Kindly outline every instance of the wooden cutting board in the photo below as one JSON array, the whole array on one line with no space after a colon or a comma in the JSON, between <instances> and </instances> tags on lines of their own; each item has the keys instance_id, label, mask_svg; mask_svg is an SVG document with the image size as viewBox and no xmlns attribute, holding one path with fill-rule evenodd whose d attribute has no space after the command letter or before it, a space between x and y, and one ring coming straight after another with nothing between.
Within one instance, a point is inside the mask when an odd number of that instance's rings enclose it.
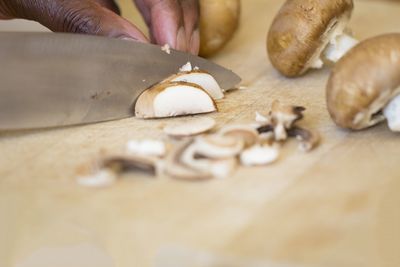
<instances>
[{"instance_id":1,"label":"wooden cutting board","mask_svg":"<svg viewBox=\"0 0 400 267\"><path fill-rule=\"evenodd\" d=\"M179 119L148 121L129 119L91 125L48 130L0 133L0 266L8 267L57 266L152 266L158 260L160 266L171 266L162 258L170 248L177 246L194 252L205 251L218 257L235 257L234 262L253 260L261 262L262 266L282 266L273 264L286 263L290 266L400 266L400 210L398 206L400 200L400 138L382 125L363 132L350 132L338 129L331 121L326 110L324 91L329 69L313 72L299 79L286 79L273 70L266 57L265 40L269 24L282 1L246 0L243 4L241 27L234 39L214 60L238 73L247 89L232 92L219 104L220 112L212 115L221 126L227 123L252 121L255 111L265 111L274 99L308 107L303 125L319 130L323 138L321 147L308 155L297 151L295 141L286 145L278 163L267 167L239 169L233 177L201 183L188 183L172 180L165 177L153 178L137 174L127 175L113 187L100 190L82 188L75 183L74 171L77 165L94 157L101 149L114 150L122 149L129 139L146 137L158 138L163 136L160 127L166 122ZM381 1L356 1L356 8L351 24L355 36L362 39L381 33L398 31L400 23L400 4ZM217 266L207 262L208 254L204 254L203 263L185 265L190 266ZM183 253L183 257L196 261L193 255Z\"/></svg>"}]
</instances>

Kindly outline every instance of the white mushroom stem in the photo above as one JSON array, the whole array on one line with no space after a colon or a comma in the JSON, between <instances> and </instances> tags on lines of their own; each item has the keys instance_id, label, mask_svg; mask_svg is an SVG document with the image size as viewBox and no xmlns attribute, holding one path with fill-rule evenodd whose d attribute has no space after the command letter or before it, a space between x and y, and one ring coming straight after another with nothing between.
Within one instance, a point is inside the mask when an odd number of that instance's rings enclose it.
<instances>
[{"instance_id":1,"label":"white mushroom stem","mask_svg":"<svg viewBox=\"0 0 400 267\"><path fill-rule=\"evenodd\" d=\"M397 132L400 132L400 94L399 94L390 101L386 106L383 111L385 118L387 119L390 130Z\"/></svg>"},{"instance_id":2,"label":"white mushroom stem","mask_svg":"<svg viewBox=\"0 0 400 267\"><path fill-rule=\"evenodd\" d=\"M328 45L323 53L323 56L327 59L332 62L336 62L342 57L352 48L359 43L359 41L349 35L345 34L340 34L331 39Z\"/></svg>"}]
</instances>

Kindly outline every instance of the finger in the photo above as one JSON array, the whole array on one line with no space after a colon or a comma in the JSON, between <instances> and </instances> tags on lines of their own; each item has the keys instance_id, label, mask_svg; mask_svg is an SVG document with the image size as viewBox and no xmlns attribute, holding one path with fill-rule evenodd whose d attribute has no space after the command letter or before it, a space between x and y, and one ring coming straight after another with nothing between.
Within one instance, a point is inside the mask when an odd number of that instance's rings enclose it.
<instances>
[{"instance_id":1,"label":"finger","mask_svg":"<svg viewBox=\"0 0 400 267\"><path fill-rule=\"evenodd\" d=\"M183 22L182 11L179 0L135 0L136 4L141 12L150 29L151 35L156 43L162 45L167 43L173 48L184 51L187 51L187 46L186 35Z\"/></svg>"},{"instance_id":2,"label":"finger","mask_svg":"<svg viewBox=\"0 0 400 267\"><path fill-rule=\"evenodd\" d=\"M181 4L182 11L185 30L187 45L188 51L192 53L197 55L199 51L200 41L199 28L198 30L199 24L199 4L198 0L180 0Z\"/></svg>"},{"instance_id":3,"label":"finger","mask_svg":"<svg viewBox=\"0 0 400 267\"><path fill-rule=\"evenodd\" d=\"M117 4L112 0L94 0L102 6L110 10L119 15L121 14L120 10Z\"/></svg>"},{"instance_id":4,"label":"finger","mask_svg":"<svg viewBox=\"0 0 400 267\"><path fill-rule=\"evenodd\" d=\"M0 7L2 2L8 2L5 11L5 15L15 18L22 18L37 21L53 31L60 32L82 33L119 38L125 38L145 42L147 42L147 39L142 32L129 22L103 6L96 2L91 0L42 0L28 1L18 0L12 1L4 0L0 0Z\"/></svg>"}]
</instances>

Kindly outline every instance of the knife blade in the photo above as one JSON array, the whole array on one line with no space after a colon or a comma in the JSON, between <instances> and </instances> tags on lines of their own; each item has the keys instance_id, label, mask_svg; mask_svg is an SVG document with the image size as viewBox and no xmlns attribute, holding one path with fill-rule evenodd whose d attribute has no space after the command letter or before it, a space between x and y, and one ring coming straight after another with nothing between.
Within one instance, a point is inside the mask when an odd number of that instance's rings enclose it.
<instances>
[{"instance_id":1,"label":"knife blade","mask_svg":"<svg viewBox=\"0 0 400 267\"><path fill-rule=\"evenodd\" d=\"M160 81L174 73L183 65L188 62L211 73L224 89L231 88L240 82L240 78L231 71L200 57L173 50L168 54L161 50L160 46L96 36L60 33L0 33L0 130L39 128L81 124L125 118L133 115L133 104L140 93L153 84Z\"/></svg>"}]
</instances>

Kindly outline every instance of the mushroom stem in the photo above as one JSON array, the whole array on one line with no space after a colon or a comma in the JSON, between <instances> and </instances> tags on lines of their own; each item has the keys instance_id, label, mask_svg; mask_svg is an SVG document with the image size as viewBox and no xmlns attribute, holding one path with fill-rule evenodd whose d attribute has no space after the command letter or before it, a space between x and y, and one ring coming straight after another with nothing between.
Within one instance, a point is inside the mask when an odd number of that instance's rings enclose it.
<instances>
[{"instance_id":1,"label":"mushroom stem","mask_svg":"<svg viewBox=\"0 0 400 267\"><path fill-rule=\"evenodd\" d=\"M347 34L343 33L343 34L338 35L330 40L330 41L323 53L323 57L328 60L332 62L336 62L352 48L359 43L359 41L351 36Z\"/></svg>"},{"instance_id":2,"label":"mushroom stem","mask_svg":"<svg viewBox=\"0 0 400 267\"><path fill-rule=\"evenodd\" d=\"M383 111L383 113L386 119L387 119L388 125L391 131L398 132L400 132L400 94L399 94L390 101L386 106Z\"/></svg>"}]
</instances>

